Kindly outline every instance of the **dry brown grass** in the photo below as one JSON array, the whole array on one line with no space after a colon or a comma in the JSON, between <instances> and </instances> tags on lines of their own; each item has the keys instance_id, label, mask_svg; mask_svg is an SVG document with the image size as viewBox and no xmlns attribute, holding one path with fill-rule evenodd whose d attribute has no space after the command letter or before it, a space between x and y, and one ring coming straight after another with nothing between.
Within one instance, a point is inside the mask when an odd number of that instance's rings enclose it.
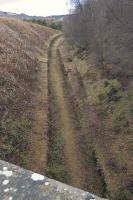
<instances>
[{"instance_id":1,"label":"dry brown grass","mask_svg":"<svg viewBox=\"0 0 133 200\"><path fill-rule=\"evenodd\" d=\"M51 37L57 32L49 28L34 24L25 22L19 20L13 19L0 18L0 158L23 166L27 164L27 154L30 150L31 146L30 144L31 142L27 140L28 133L32 131L36 125L36 116L38 115L39 109L46 109L45 116L47 112L47 95L45 100L44 94L47 93L47 80L40 85L40 76L44 75L44 78L47 71L47 69L41 71L41 66L40 57L46 56L47 52L47 44ZM47 120L44 115L45 121L41 126L39 130L42 134L45 128L45 124L47 130ZM41 91L43 96L42 101L34 97L40 95ZM42 86L44 89L44 93L42 92ZM46 100L45 107L43 101ZM46 68L46 65L42 66ZM45 78L47 79L47 73ZM41 89L40 91L39 85Z\"/></svg>"}]
</instances>

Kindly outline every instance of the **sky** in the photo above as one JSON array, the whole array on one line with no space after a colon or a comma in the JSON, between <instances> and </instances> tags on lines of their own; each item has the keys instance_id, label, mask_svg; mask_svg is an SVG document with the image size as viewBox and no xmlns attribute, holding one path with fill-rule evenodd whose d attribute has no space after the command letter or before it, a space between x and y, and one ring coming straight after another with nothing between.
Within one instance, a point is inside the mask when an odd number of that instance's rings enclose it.
<instances>
[{"instance_id":1,"label":"sky","mask_svg":"<svg viewBox=\"0 0 133 200\"><path fill-rule=\"evenodd\" d=\"M47 16L52 15L56 15L67 14L68 12L68 0L0 0L0 11L4 11L16 13L24 13L30 15Z\"/></svg>"}]
</instances>

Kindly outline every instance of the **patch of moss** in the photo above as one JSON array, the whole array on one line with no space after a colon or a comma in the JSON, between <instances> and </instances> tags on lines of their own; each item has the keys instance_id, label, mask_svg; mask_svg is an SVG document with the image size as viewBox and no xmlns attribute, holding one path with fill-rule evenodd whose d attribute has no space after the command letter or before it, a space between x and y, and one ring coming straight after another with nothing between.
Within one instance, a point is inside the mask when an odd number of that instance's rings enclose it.
<instances>
[{"instance_id":1,"label":"patch of moss","mask_svg":"<svg viewBox=\"0 0 133 200\"><path fill-rule=\"evenodd\" d=\"M23 153L20 153L20 157L19 161L21 166L26 166L27 162L27 157L25 152L21 152Z\"/></svg>"}]
</instances>

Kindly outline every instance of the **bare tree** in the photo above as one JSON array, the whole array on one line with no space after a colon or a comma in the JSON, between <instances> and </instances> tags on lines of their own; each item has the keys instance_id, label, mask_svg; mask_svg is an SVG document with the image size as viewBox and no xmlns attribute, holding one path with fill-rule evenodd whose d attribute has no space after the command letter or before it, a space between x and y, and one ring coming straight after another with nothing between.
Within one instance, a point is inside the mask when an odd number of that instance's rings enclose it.
<instances>
[{"instance_id":1,"label":"bare tree","mask_svg":"<svg viewBox=\"0 0 133 200\"><path fill-rule=\"evenodd\" d=\"M94 52L96 55L96 61L98 64L103 66L109 63L116 63L121 62L121 70L123 66L128 66L131 64L127 58L131 57L131 53L133 37L132 35L133 31L133 4L131 0L84 0L78 1L80 0L71 0L72 5L75 5L73 13L65 19L64 28L66 37L77 46L81 48L86 49L90 52ZM125 52L125 57L121 55Z\"/></svg>"},{"instance_id":2,"label":"bare tree","mask_svg":"<svg viewBox=\"0 0 133 200\"><path fill-rule=\"evenodd\" d=\"M82 10L82 6L80 0L71 0L72 6L73 4L75 8L79 10Z\"/></svg>"}]
</instances>

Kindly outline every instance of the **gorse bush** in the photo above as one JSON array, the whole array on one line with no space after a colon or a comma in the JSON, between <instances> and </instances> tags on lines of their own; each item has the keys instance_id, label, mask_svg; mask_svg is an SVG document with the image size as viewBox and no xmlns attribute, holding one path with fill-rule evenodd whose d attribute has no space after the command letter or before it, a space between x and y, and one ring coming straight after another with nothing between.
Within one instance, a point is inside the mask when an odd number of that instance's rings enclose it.
<instances>
[{"instance_id":1,"label":"gorse bush","mask_svg":"<svg viewBox=\"0 0 133 200\"><path fill-rule=\"evenodd\" d=\"M133 97L132 93L130 94L129 90L128 92L124 94L120 102L115 104L114 107L114 112L112 114L112 126L113 130L118 131L122 131L126 134L128 133L132 133L133 128L132 123L133 114L132 111L133 101Z\"/></svg>"},{"instance_id":2,"label":"gorse bush","mask_svg":"<svg viewBox=\"0 0 133 200\"><path fill-rule=\"evenodd\" d=\"M89 97L90 103L94 105L107 103L113 101L117 101L120 97L121 96L120 93L120 85L118 81L116 80L112 80L102 79L102 80L95 82L97 83L92 84L90 88L89 89L90 93Z\"/></svg>"}]
</instances>

